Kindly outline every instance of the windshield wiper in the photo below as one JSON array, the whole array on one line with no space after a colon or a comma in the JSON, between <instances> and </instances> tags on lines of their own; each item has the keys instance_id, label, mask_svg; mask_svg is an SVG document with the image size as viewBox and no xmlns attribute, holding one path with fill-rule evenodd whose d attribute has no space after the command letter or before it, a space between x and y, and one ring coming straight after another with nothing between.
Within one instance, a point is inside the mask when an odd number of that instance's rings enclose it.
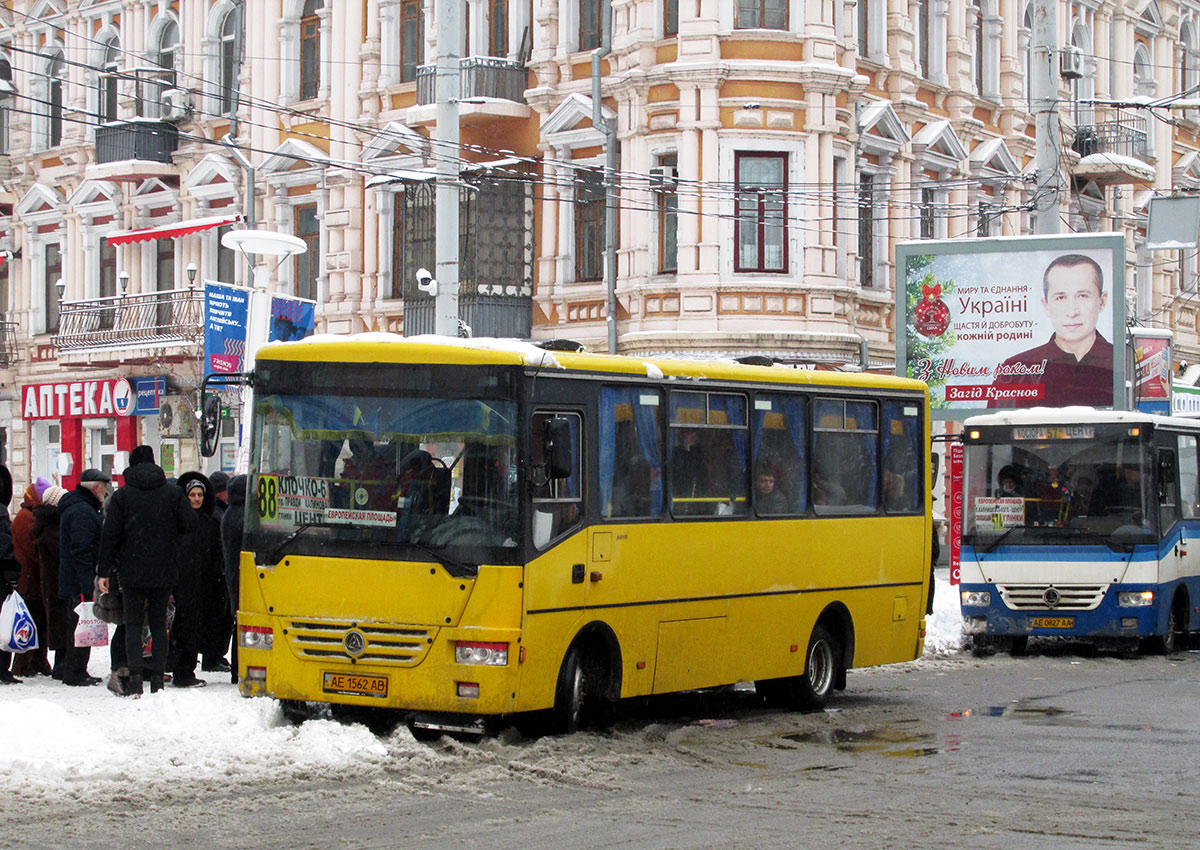
<instances>
[{"instance_id":1,"label":"windshield wiper","mask_svg":"<svg viewBox=\"0 0 1200 850\"><path fill-rule=\"evenodd\" d=\"M405 541L402 545L407 545L433 558L439 563L455 578L472 577L478 574L479 565L462 562L452 559L437 551L446 548L447 544L426 545L409 541Z\"/></svg>"},{"instance_id":2,"label":"windshield wiper","mask_svg":"<svg viewBox=\"0 0 1200 850\"><path fill-rule=\"evenodd\" d=\"M1013 526L1007 529L995 539L984 545L975 547L977 550L985 554L992 553L1009 535L1018 530L1025 530L1026 526L1020 525L1018 526Z\"/></svg>"},{"instance_id":3,"label":"windshield wiper","mask_svg":"<svg viewBox=\"0 0 1200 850\"><path fill-rule=\"evenodd\" d=\"M272 566L278 563L288 545L308 529L312 527L328 527L328 523L314 521L305 523L296 528L290 533L271 550L267 557L267 563Z\"/></svg>"}]
</instances>

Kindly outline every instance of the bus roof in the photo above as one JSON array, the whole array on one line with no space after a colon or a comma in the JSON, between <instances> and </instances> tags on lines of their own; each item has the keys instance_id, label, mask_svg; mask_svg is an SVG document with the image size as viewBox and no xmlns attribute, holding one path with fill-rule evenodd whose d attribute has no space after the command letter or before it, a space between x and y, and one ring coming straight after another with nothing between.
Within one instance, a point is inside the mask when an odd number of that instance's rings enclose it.
<instances>
[{"instance_id":1,"label":"bus roof","mask_svg":"<svg viewBox=\"0 0 1200 850\"><path fill-rule=\"evenodd\" d=\"M971 417L964 420L963 428L974 427L1049 424L1110 424L1129 423L1164 425L1196 424L1195 420L1151 414L1134 410L1101 410L1080 406L1070 406L1060 408L1038 407L1026 409L1000 411Z\"/></svg>"},{"instance_id":2,"label":"bus roof","mask_svg":"<svg viewBox=\"0 0 1200 850\"><path fill-rule=\"evenodd\" d=\"M347 335L317 334L300 341L269 343L258 350L256 358L273 360L355 362L509 365L643 376L653 379L675 378L805 384L816 386L853 386L924 392L927 385L916 380L889 375L803 370L777 366L753 366L718 360L698 360L663 358L643 358L615 355L550 351L527 341L495 338L456 338L432 335L405 337L390 333L373 332Z\"/></svg>"}]
</instances>

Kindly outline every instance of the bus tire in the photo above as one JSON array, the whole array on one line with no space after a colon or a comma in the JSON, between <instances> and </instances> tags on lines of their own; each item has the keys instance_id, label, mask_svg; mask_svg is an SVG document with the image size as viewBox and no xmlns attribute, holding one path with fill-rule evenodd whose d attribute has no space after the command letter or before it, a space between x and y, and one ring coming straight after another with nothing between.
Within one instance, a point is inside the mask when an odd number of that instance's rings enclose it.
<instances>
[{"instance_id":1,"label":"bus tire","mask_svg":"<svg viewBox=\"0 0 1200 850\"><path fill-rule=\"evenodd\" d=\"M1164 655L1171 655L1183 649L1187 641L1187 636L1185 631L1186 615L1183 605L1183 598L1180 594L1176 594L1169 609L1167 625L1165 633L1157 638L1154 643L1156 650Z\"/></svg>"},{"instance_id":2,"label":"bus tire","mask_svg":"<svg viewBox=\"0 0 1200 850\"><path fill-rule=\"evenodd\" d=\"M1013 657L1020 657L1026 654L1028 647L1028 636L1023 635L1013 636L1009 645L1009 654Z\"/></svg>"},{"instance_id":3,"label":"bus tire","mask_svg":"<svg viewBox=\"0 0 1200 850\"><path fill-rule=\"evenodd\" d=\"M606 684L603 662L592 653L586 653L574 645L568 652L561 667L556 689L555 703L552 714L552 731L558 734L572 734L588 727L605 728L614 721L614 707L604 695Z\"/></svg>"},{"instance_id":4,"label":"bus tire","mask_svg":"<svg viewBox=\"0 0 1200 850\"><path fill-rule=\"evenodd\" d=\"M812 632L805 657L805 671L797 680L796 695L800 706L807 709L819 709L824 707L835 688L840 666L840 649L836 640L823 625L818 624Z\"/></svg>"}]
</instances>

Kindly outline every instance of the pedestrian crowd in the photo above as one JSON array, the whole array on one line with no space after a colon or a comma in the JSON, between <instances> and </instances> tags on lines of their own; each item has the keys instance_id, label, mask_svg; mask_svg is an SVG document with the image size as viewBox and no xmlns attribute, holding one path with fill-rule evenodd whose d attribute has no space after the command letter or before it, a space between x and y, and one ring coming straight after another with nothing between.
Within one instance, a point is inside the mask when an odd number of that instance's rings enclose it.
<instances>
[{"instance_id":1,"label":"pedestrian crowd","mask_svg":"<svg viewBox=\"0 0 1200 850\"><path fill-rule=\"evenodd\" d=\"M195 671L227 672L235 684L238 676L225 656L231 649L238 590L237 570L246 490L245 476L188 472L176 480L167 478L148 445L132 450L122 487L111 493L111 476L96 468L84 470L76 487L69 492L40 477L25 488L19 510L10 522L8 507L13 495L12 475L0 467L0 601L15 589L25 602L38 634L38 648L19 654L0 653L0 684L18 684L22 677L48 675L68 686L91 686L103 681L87 672L92 647L79 637L81 602L93 602L98 616L117 624L109 645L112 669L107 687L118 696L141 697L147 684L152 694L168 684L185 688L207 684Z\"/></svg>"}]
</instances>

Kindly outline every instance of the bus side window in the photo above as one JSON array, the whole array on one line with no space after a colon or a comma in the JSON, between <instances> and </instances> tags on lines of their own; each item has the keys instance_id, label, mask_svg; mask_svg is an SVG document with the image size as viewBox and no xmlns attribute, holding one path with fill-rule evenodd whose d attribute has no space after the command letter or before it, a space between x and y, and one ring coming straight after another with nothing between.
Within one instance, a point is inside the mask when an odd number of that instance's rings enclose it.
<instances>
[{"instance_id":1,"label":"bus side window","mask_svg":"<svg viewBox=\"0 0 1200 850\"><path fill-rule=\"evenodd\" d=\"M919 419L919 408L915 403L883 402L882 407L883 472L882 485L884 509L889 512L916 512L922 509L922 496L919 458L921 454Z\"/></svg>"},{"instance_id":2,"label":"bus side window","mask_svg":"<svg viewBox=\"0 0 1200 850\"><path fill-rule=\"evenodd\" d=\"M1178 479L1176 472L1176 451L1169 449L1159 448L1157 453L1158 467L1157 474L1161 529L1165 533L1179 518L1179 511L1176 490Z\"/></svg>"},{"instance_id":3,"label":"bus side window","mask_svg":"<svg viewBox=\"0 0 1200 850\"><path fill-rule=\"evenodd\" d=\"M582 444L582 428L581 417L574 413L539 411L534 414L531 421L529 454L533 496L532 525L533 543L542 550L582 522L583 513L581 480ZM568 476L551 478L545 474L546 464L544 437L547 423L552 419L567 420L570 432L572 469Z\"/></svg>"},{"instance_id":4,"label":"bus side window","mask_svg":"<svg viewBox=\"0 0 1200 850\"><path fill-rule=\"evenodd\" d=\"M606 518L643 517L660 516L663 505L663 462L661 393L656 390L625 387L603 387L600 392L599 433L599 479L602 515Z\"/></svg>"},{"instance_id":5,"label":"bus side window","mask_svg":"<svg viewBox=\"0 0 1200 850\"><path fill-rule=\"evenodd\" d=\"M844 513L874 513L878 506L878 411L875 402L850 401L839 399L816 399L814 403L812 467L812 502L817 515Z\"/></svg>"},{"instance_id":6,"label":"bus side window","mask_svg":"<svg viewBox=\"0 0 1200 850\"><path fill-rule=\"evenodd\" d=\"M1180 493L1180 509L1183 517L1192 518L1200 515L1200 474L1198 474L1198 463L1197 440L1196 436L1183 435L1179 436L1179 471Z\"/></svg>"},{"instance_id":7,"label":"bus side window","mask_svg":"<svg viewBox=\"0 0 1200 850\"><path fill-rule=\"evenodd\" d=\"M807 510L807 409L804 397L790 395L761 393L755 397L753 414L754 430L755 510L760 515L783 515L803 513Z\"/></svg>"}]
</instances>

